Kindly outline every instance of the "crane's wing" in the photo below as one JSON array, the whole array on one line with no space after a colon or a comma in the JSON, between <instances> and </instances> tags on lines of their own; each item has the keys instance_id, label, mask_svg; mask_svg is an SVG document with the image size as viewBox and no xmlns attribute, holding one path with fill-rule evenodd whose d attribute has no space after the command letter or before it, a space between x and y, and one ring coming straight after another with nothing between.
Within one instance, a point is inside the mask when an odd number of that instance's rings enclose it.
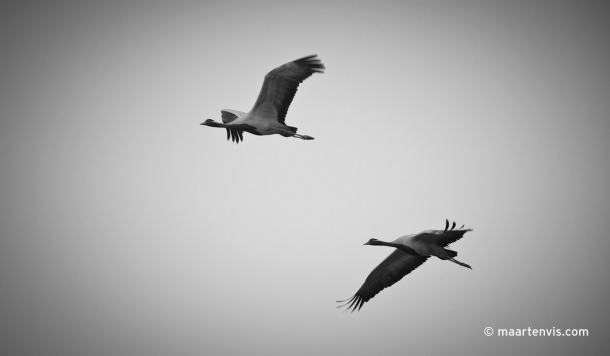
<instances>
[{"instance_id":1,"label":"crane's wing","mask_svg":"<svg viewBox=\"0 0 610 356\"><path fill-rule=\"evenodd\" d=\"M226 109L221 110L221 115L223 123L227 124L232 122L239 117L246 114L236 110ZM235 142L238 143L243 140L243 131L245 130L240 130L239 127L241 125L235 125L234 128L226 128L227 134L227 140L231 139Z\"/></svg>"},{"instance_id":2,"label":"crane's wing","mask_svg":"<svg viewBox=\"0 0 610 356\"><path fill-rule=\"evenodd\" d=\"M384 289L391 286L400 280L406 275L424 263L429 257L409 254L397 249L383 261L369 274L364 283L356 293L356 294L347 300L341 301L346 303L338 307L349 305L346 310L352 308L352 312L361 308L364 303L368 301Z\"/></svg>"},{"instance_id":3,"label":"crane's wing","mask_svg":"<svg viewBox=\"0 0 610 356\"><path fill-rule=\"evenodd\" d=\"M446 247L462 238L466 232L472 231L472 229L462 229L458 230L455 230L443 232L443 233L437 236L437 242L439 246Z\"/></svg>"},{"instance_id":4,"label":"crane's wing","mask_svg":"<svg viewBox=\"0 0 610 356\"><path fill-rule=\"evenodd\" d=\"M234 143L235 141L237 144L241 141L243 141L243 130L240 130L232 128L226 128L227 134L227 139L228 141L230 137Z\"/></svg>"},{"instance_id":5,"label":"crane's wing","mask_svg":"<svg viewBox=\"0 0 610 356\"><path fill-rule=\"evenodd\" d=\"M223 123L229 123L233 121L239 117L245 114L245 113L235 110L228 109L224 109L222 110L221 111L221 115Z\"/></svg>"},{"instance_id":6,"label":"crane's wing","mask_svg":"<svg viewBox=\"0 0 610 356\"><path fill-rule=\"evenodd\" d=\"M463 226L456 230L454 230L456 224L454 221L450 230L449 227L449 223L446 219L446 226L444 231L437 230L436 233L437 234L436 238L438 246L446 247L451 244L462 238L466 232L472 231L472 229L462 229Z\"/></svg>"},{"instance_id":7,"label":"crane's wing","mask_svg":"<svg viewBox=\"0 0 610 356\"><path fill-rule=\"evenodd\" d=\"M285 64L269 72L265 77L263 85L256 102L252 110L254 110L264 103L269 102L274 106L277 112L277 118L280 123L284 124L286 114L300 83L316 72L323 73L325 67L316 55L311 55Z\"/></svg>"}]
</instances>

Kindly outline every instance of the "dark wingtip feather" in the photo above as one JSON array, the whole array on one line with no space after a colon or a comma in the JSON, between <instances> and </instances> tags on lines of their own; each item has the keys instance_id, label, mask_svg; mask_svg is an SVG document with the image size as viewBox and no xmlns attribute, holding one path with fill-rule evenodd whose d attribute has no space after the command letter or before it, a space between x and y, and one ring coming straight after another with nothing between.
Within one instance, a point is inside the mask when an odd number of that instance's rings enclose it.
<instances>
[{"instance_id":1,"label":"dark wingtip feather","mask_svg":"<svg viewBox=\"0 0 610 356\"><path fill-rule=\"evenodd\" d=\"M360 310L364 303L364 299L362 297L360 300L360 305L358 307L358 311Z\"/></svg>"},{"instance_id":2,"label":"dark wingtip feather","mask_svg":"<svg viewBox=\"0 0 610 356\"><path fill-rule=\"evenodd\" d=\"M357 303L359 301L359 297L356 295L355 295L350 304L347 308L347 310L348 310L354 306L356 302ZM353 310L352 311L353 313Z\"/></svg>"},{"instance_id":3,"label":"dark wingtip feather","mask_svg":"<svg viewBox=\"0 0 610 356\"><path fill-rule=\"evenodd\" d=\"M314 73L324 73L325 67L315 54L295 60L273 70L267 74L261 93L255 105L261 104L263 100L271 98L267 96L269 83L268 80L278 80L281 84L275 92L275 96L273 96L273 104L277 110L277 118L280 123L285 124L285 119L290 105L297 91L300 84Z\"/></svg>"},{"instance_id":4,"label":"dark wingtip feather","mask_svg":"<svg viewBox=\"0 0 610 356\"><path fill-rule=\"evenodd\" d=\"M348 304L352 301L355 296L354 294L353 296L345 300L339 301L336 302L339 303L344 303L345 301L345 304L338 306L338 308L342 307Z\"/></svg>"},{"instance_id":5,"label":"dark wingtip feather","mask_svg":"<svg viewBox=\"0 0 610 356\"><path fill-rule=\"evenodd\" d=\"M229 140L229 136L232 140L232 141L238 144L241 141L243 141L243 136L241 131L236 129L228 128L227 129L227 140Z\"/></svg>"},{"instance_id":6,"label":"dark wingtip feather","mask_svg":"<svg viewBox=\"0 0 610 356\"><path fill-rule=\"evenodd\" d=\"M364 303L364 299L356 294L349 298L345 300L336 302L341 303L345 302L346 303L339 306L337 306L337 308L341 308L347 306L347 308L343 311L345 312L351 309L351 313L353 313L356 309L360 311L360 309Z\"/></svg>"},{"instance_id":7,"label":"dark wingtip feather","mask_svg":"<svg viewBox=\"0 0 610 356\"><path fill-rule=\"evenodd\" d=\"M454 221L450 230L453 230L454 229L456 225L455 221Z\"/></svg>"},{"instance_id":8,"label":"dark wingtip feather","mask_svg":"<svg viewBox=\"0 0 610 356\"><path fill-rule=\"evenodd\" d=\"M325 66L317 56L317 54L307 56L294 61L294 63L300 64L307 65L312 72L320 73L324 73L324 71L326 68Z\"/></svg>"},{"instance_id":9,"label":"dark wingtip feather","mask_svg":"<svg viewBox=\"0 0 610 356\"><path fill-rule=\"evenodd\" d=\"M444 231L446 232L449 226L449 222L447 218L446 221L446 225Z\"/></svg>"}]
</instances>

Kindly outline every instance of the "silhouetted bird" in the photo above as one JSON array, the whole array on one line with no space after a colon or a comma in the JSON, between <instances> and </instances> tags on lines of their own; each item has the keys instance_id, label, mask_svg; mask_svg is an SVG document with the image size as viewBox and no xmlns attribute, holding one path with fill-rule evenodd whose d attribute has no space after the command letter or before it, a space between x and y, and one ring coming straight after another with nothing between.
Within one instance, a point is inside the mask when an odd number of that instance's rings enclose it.
<instances>
[{"instance_id":1,"label":"silhouetted bird","mask_svg":"<svg viewBox=\"0 0 610 356\"><path fill-rule=\"evenodd\" d=\"M297 128L285 125L285 117L299 85L315 72L322 73L325 68L315 54L285 64L269 72L265 77L262 88L253 108L247 113L234 110L225 109L221 111L223 123L216 122L210 118L200 125L227 128L227 141L230 137L236 144L243 140L243 132L248 132L255 135L266 135L279 134L285 137L295 137L307 140L313 139L313 137L297 134Z\"/></svg>"},{"instance_id":2,"label":"silhouetted bird","mask_svg":"<svg viewBox=\"0 0 610 356\"><path fill-rule=\"evenodd\" d=\"M345 301L337 301L340 303L347 302L339 307L348 305L347 310L352 308L352 312L356 309L360 310L363 304L368 301L384 289L391 286L425 262L429 256L435 256L443 260L448 260L457 264L471 269L470 265L454 260L458 252L444 248L462 238L464 234L473 229L462 229L463 226L454 231L455 225L454 221L450 230L449 223L447 219L445 230L427 230L417 234L403 236L391 242L384 242L373 238L363 245L371 245L395 247L397 249L383 261L371 272L355 295Z\"/></svg>"}]
</instances>

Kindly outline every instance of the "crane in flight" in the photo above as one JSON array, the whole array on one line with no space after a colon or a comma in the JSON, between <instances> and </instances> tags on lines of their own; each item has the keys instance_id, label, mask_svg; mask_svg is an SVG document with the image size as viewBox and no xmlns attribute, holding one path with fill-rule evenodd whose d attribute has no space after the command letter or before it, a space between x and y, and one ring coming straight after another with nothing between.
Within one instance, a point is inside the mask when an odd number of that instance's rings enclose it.
<instances>
[{"instance_id":1,"label":"crane in flight","mask_svg":"<svg viewBox=\"0 0 610 356\"><path fill-rule=\"evenodd\" d=\"M225 109L221 110L222 123L209 119L200 124L212 127L226 128L228 141L230 137L236 144L243 140L243 132L248 132L255 135L268 135L279 134L285 137L294 137L306 140L313 140L311 136L297 134L297 128L285 125L285 118L289 107L297 91L299 84L309 77L314 73L323 73L325 67L316 55L311 55L285 64L272 70L266 75L259 95L253 107L247 114L236 110Z\"/></svg>"},{"instance_id":2,"label":"crane in flight","mask_svg":"<svg viewBox=\"0 0 610 356\"><path fill-rule=\"evenodd\" d=\"M431 256L435 256L443 260L448 260L466 268L472 269L469 265L455 260L458 252L445 248L451 244L462 238L465 233L473 230L459 228L455 230L456 222L449 230L449 221L446 220L445 230L426 230L417 234L405 235L391 242L384 242L373 238L363 245L386 246L397 248L370 273L361 287L352 297L338 303L346 303L337 307L339 308L347 305L347 309L358 310L367 302L384 289L393 285L422 264Z\"/></svg>"}]
</instances>

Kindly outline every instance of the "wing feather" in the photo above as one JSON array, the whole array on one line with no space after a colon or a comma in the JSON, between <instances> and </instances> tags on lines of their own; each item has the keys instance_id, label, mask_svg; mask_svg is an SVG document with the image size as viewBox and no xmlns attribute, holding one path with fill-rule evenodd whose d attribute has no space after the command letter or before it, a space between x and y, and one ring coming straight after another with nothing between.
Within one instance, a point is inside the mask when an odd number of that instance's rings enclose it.
<instances>
[{"instance_id":1,"label":"wing feather","mask_svg":"<svg viewBox=\"0 0 610 356\"><path fill-rule=\"evenodd\" d=\"M466 232L472 231L472 229L461 229L456 230L449 230L442 233L436 236L437 244L442 247L446 247L462 238Z\"/></svg>"},{"instance_id":2,"label":"wing feather","mask_svg":"<svg viewBox=\"0 0 610 356\"><path fill-rule=\"evenodd\" d=\"M314 73L323 73L325 67L316 55L311 55L285 64L271 71L266 75L259 95L253 109L254 110L267 101L272 103L277 111L277 121L284 124L286 115L289 107L297 91L299 84L309 77Z\"/></svg>"},{"instance_id":3,"label":"wing feather","mask_svg":"<svg viewBox=\"0 0 610 356\"><path fill-rule=\"evenodd\" d=\"M239 117L245 114L245 113L235 110L228 109L224 109L222 110L221 111L221 117L224 124L229 123L233 121Z\"/></svg>"},{"instance_id":4,"label":"wing feather","mask_svg":"<svg viewBox=\"0 0 610 356\"><path fill-rule=\"evenodd\" d=\"M361 308L365 302L367 302L384 289L391 286L400 280L406 275L420 266L428 259L428 256L421 256L409 254L397 249L384 260L369 274L364 283L356 293L356 294L347 300L340 302L348 302L340 306L341 307L348 305L347 310L352 309L352 312Z\"/></svg>"},{"instance_id":5,"label":"wing feather","mask_svg":"<svg viewBox=\"0 0 610 356\"><path fill-rule=\"evenodd\" d=\"M227 132L227 139L228 141L230 137L234 143L235 141L237 144L241 141L243 141L243 132L244 131L233 128L226 128Z\"/></svg>"}]
</instances>

